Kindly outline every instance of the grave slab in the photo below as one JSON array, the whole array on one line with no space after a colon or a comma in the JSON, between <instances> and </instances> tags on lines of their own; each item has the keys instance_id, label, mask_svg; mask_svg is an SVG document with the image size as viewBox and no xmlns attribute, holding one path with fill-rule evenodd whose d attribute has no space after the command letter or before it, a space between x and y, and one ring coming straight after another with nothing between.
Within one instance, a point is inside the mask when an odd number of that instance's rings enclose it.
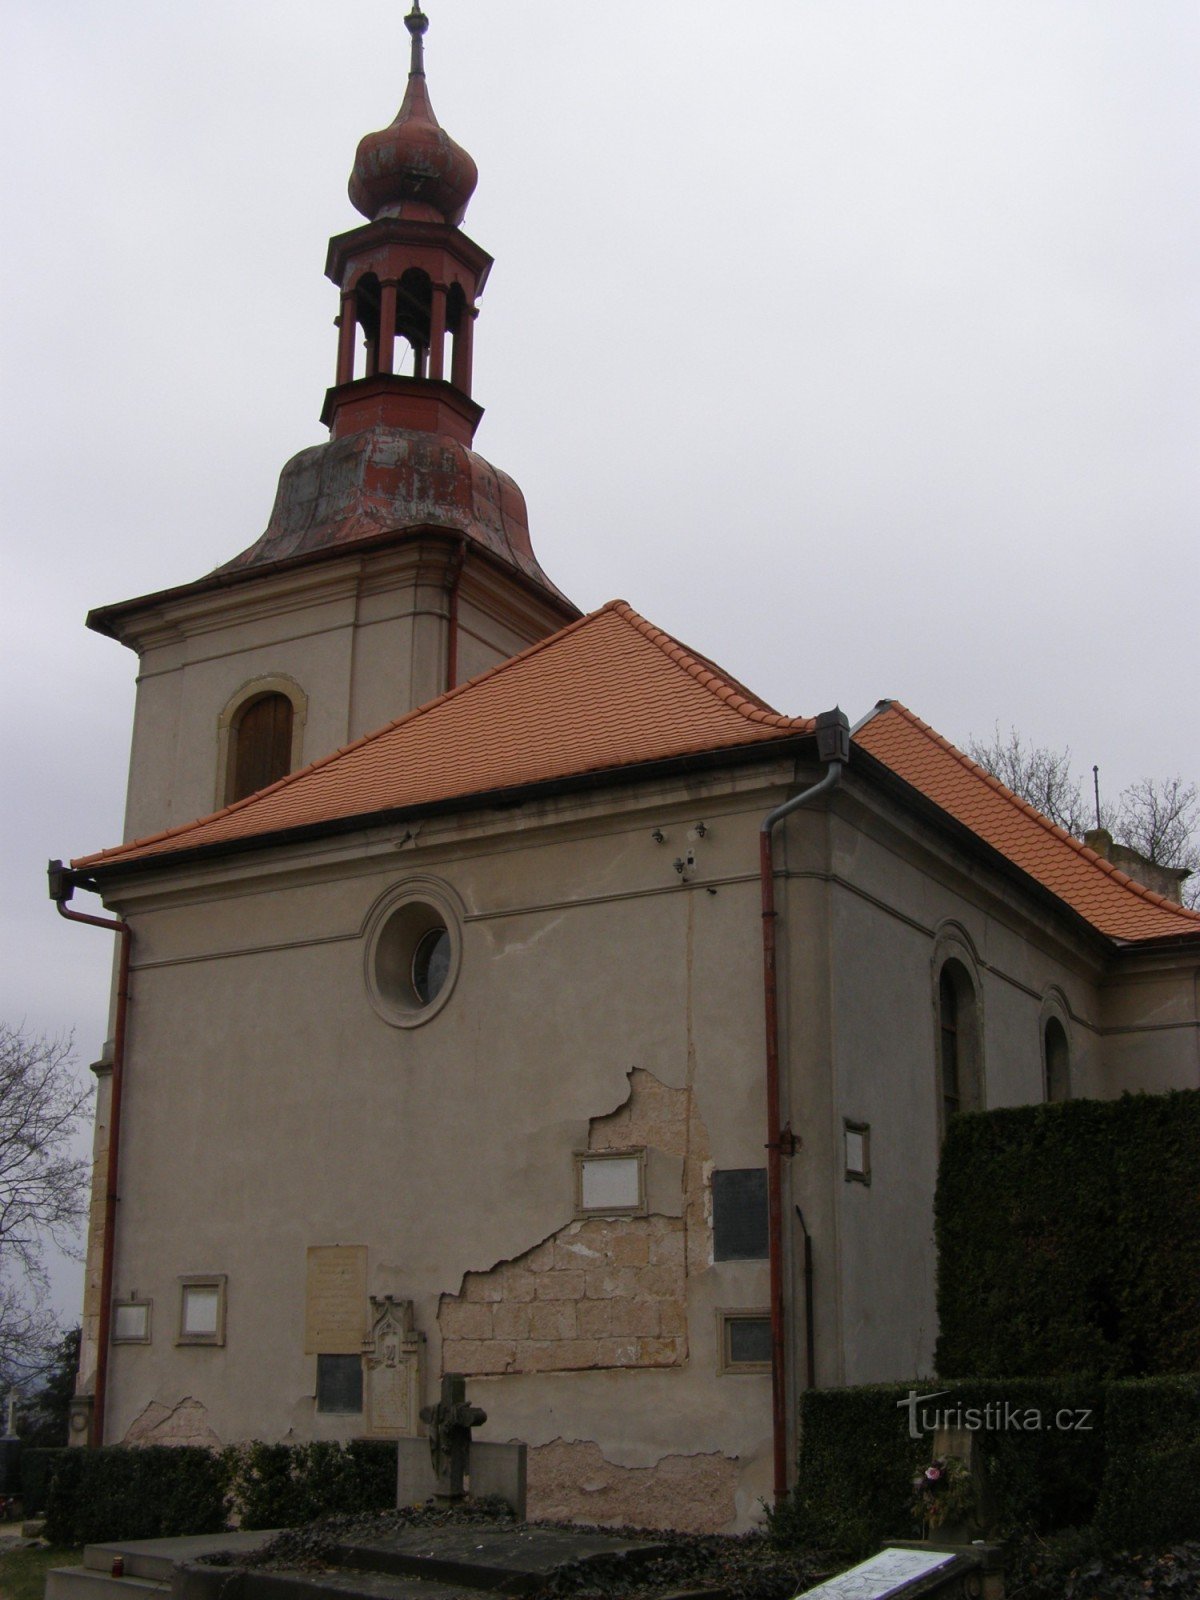
<instances>
[{"instance_id":1,"label":"grave slab","mask_svg":"<svg viewBox=\"0 0 1200 1600\"><path fill-rule=\"evenodd\" d=\"M959 1588L961 1578L976 1565L969 1557L956 1552L933 1549L887 1548L847 1571L803 1593L797 1600L912 1600L940 1591L951 1595Z\"/></svg>"},{"instance_id":2,"label":"grave slab","mask_svg":"<svg viewBox=\"0 0 1200 1600\"><path fill-rule=\"evenodd\" d=\"M562 1565L582 1561L607 1568L630 1569L664 1551L660 1542L624 1539L614 1535L528 1527L497 1529L468 1524L453 1527L404 1529L373 1539L360 1539L337 1548L337 1560L345 1566L397 1574L423 1575L435 1579L517 1594L535 1586Z\"/></svg>"}]
</instances>

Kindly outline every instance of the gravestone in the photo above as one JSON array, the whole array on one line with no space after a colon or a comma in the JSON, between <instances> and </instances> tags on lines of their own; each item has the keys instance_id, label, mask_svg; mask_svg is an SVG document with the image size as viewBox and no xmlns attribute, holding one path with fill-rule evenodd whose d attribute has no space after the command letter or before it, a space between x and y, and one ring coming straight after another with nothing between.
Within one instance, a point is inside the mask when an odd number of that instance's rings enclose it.
<instances>
[{"instance_id":1,"label":"gravestone","mask_svg":"<svg viewBox=\"0 0 1200 1600\"><path fill-rule=\"evenodd\" d=\"M963 1569L973 1564L956 1552L905 1548L888 1548L851 1569L803 1593L797 1600L898 1600L909 1595L926 1594L952 1583Z\"/></svg>"},{"instance_id":2,"label":"gravestone","mask_svg":"<svg viewBox=\"0 0 1200 1600\"><path fill-rule=\"evenodd\" d=\"M366 1407L368 1431L373 1437L396 1438L416 1436L418 1428L423 1336L415 1330L412 1300L399 1300L390 1295L382 1298L371 1297L372 1319L371 1330L362 1344L366 1374Z\"/></svg>"},{"instance_id":3,"label":"gravestone","mask_svg":"<svg viewBox=\"0 0 1200 1600\"><path fill-rule=\"evenodd\" d=\"M954 1459L962 1463L971 1476L974 1493L974 1515L955 1521L946 1521L934 1531L934 1537L942 1544L968 1543L983 1536L991 1523L991 1507L979 1434L973 1430L958 1428L939 1428L935 1434L933 1452L935 1458Z\"/></svg>"}]
</instances>

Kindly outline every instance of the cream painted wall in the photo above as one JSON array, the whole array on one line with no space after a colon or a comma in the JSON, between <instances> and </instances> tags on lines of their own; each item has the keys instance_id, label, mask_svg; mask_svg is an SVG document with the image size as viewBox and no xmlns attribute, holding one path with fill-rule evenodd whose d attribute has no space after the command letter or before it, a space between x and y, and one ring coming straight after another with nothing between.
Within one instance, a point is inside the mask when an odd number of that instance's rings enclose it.
<instances>
[{"instance_id":1,"label":"cream painted wall","mask_svg":"<svg viewBox=\"0 0 1200 1600\"><path fill-rule=\"evenodd\" d=\"M349 1437L362 1421L314 1415L314 1359L303 1347L306 1248L317 1244L366 1244L372 1293L412 1297L427 1342L426 1397L440 1373L438 1303L474 1274L522 1255L572 1221L574 1150L627 1098L634 1068L693 1096L714 1167L763 1166L766 1143L757 831L761 816L805 775L786 763L556 798L500 812L444 817L202 866L131 875L105 898L132 921L137 938L115 1288L155 1300L153 1344L113 1349L108 1435L121 1439L150 1405L198 1401L219 1438ZM1166 1083L1195 1081L1195 974L1168 965L1118 981L1095 943L851 778L829 812L796 813L778 837L785 1114L804 1143L786 1169L785 1220L789 1269L791 1394L803 1375L802 1251L793 1205L801 1204L816 1245L816 1345L819 1383L858 1382L928 1373L936 1331L931 1207L939 1140L934 1007L936 960L950 929L970 952L981 995L989 1104L1041 1098L1040 1025L1048 996L1061 997L1082 1074L1102 1055L1110 1093L1131 1040L1153 1040L1152 1069ZM770 1477L770 1397L765 1377L718 1374L718 1310L766 1307L766 1263L714 1263L706 1253L687 1277L689 1355L683 1367L474 1377L469 1385L490 1414L484 1437L594 1441L610 1464L646 1469L670 1455L735 1457L734 1523L752 1522ZM411 879L434 879L461 908L462 966L448 1003L422 1027L393 1028L371 1006L364 977L367 927L379 899ZM228 1340L222 1349L175 1348L180 1274L228 1273ZM843 1118L871 1124L872 1185L844 1182ZM692 881L682 882L672 863L690 847L698 857Z\"/></svg>"},{"instance_id":2,"label":"cream painted wall","mask_svg":"<svg viewBox=\"0 0 1200 1600\"><path fill-rule=\"evenodd\" d=\"M420 541L331 561L201 595L158 601L122 625L122 638L141 656L127 800L125 839L139 838L208 813L225 802L220 778L219 731L222 712L261 680L285 676L307 696L307 713L297 764L306 764L387 723L445 690L450 549L442 540ZM485 670L560 627L561 616L536 595L475 560L464 567L460 588L459 681Z\"/></svg>"},{"instance_id":3,"label":"cream painted wall","mask_svg":"<svg viewBox=\"0 0 1200 1600\"><path fill-rule=\"evenodd\" d=\"M565 801L510 820L503 835L479 837L475 822L431 824L398 856L392 835L309 853L302 871L187 872L169 887L141 881L113 898L136 925L138 1026L129 1047L117 1294L154 1297L154 1344L113 1350L109 1433L119 1439L149 1403L199 1399L219 1437L352 1434L350 1421L313 1416L313 1358L302 1351L305 1251L312 1243L367 1243L373 1292L410 1296L429 1343L428 1392L437 1385L439 1296L458 1293L464 1274L522 1254L573 1218L573 1152L586 1141L588 1123L622 1104L635 1066L677 1089L692 1085L716 1166L761 1166L765 1131L757 1065L761 1050L755 799L747 812L729 779L704 792L631 795L641 810L623 818ZM739 1495L749 1515L765 1485L770 1386L763 1377L718 1376L717 1310L766 1304L765 1263L718 1263L690 1280L688 1369L484 1380L490 1437L594 1438L610 1461L646 1467L667 1454L715 1450L739 1458ZM413 1031L390 1028L369 1005L364 982L364 928L377 897L412 875L437 877L464 906L462 967L452 999L433 1021ZM180 1273L228 1273L228 1342L224 1349L175 1349L172 1339ZM697 815L710 822L696 882L682 886L672 863Z\"/></svg>"}]
</instances>

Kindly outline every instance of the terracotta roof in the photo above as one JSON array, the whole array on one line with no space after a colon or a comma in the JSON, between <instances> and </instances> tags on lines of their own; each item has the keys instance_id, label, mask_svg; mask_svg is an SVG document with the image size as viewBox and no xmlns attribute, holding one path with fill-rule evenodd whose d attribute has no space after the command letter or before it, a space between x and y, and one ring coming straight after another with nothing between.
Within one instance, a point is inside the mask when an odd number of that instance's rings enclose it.
<instances>
[{"instance_id":1,"label":"terracotta roof","mask_svg":"<svg viewBox=\"0 0 1200 1600\"><path fill-rule=\"evenodd\" d=\"M854 742L1029 875L1104 934L1121 941L1137 942L1184 936L1200 937L1200 913L1189 911L1136 882L1038 812L898 702L885 702L879 713L860 728Z\"/></svg>"},{"instance_id":2,"label":"terracotta roof","mask_svg":"<svg viewBox=\"0 0 1200 1600\"><path fill-rule=\"evenodd\" d=\"M697 753L724 750L813 731L812 719L784 717L620 601L614 601L460 687L281 781L204 819L74 861L81 869L128 862L391 810L399 810Z\"/></svg>"}]
</instances>

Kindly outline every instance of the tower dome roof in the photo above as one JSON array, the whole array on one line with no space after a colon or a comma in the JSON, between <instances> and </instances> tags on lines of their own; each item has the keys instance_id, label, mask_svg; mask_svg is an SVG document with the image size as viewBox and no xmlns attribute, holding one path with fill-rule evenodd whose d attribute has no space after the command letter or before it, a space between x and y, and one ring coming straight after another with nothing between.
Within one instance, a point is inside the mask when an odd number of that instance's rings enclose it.
<instances>
[{"instance_id":1,"label":"tower dome roof","mask_svg":"<svg viewBox=\"0 0 1200 1600\"><path fill-rule=\"evenodd\" d=\"M421 12L419 0L414 0L412 11L404 19L412 39L412 62L404 101L394 122L384 130L366 135L359 144L348 192L354 207L371 221L383 216L399 216L459 225L479 179L474 159L439 126L431 105L424 71L423 38L429 19Z\"/></svg>"}]
</instances>

